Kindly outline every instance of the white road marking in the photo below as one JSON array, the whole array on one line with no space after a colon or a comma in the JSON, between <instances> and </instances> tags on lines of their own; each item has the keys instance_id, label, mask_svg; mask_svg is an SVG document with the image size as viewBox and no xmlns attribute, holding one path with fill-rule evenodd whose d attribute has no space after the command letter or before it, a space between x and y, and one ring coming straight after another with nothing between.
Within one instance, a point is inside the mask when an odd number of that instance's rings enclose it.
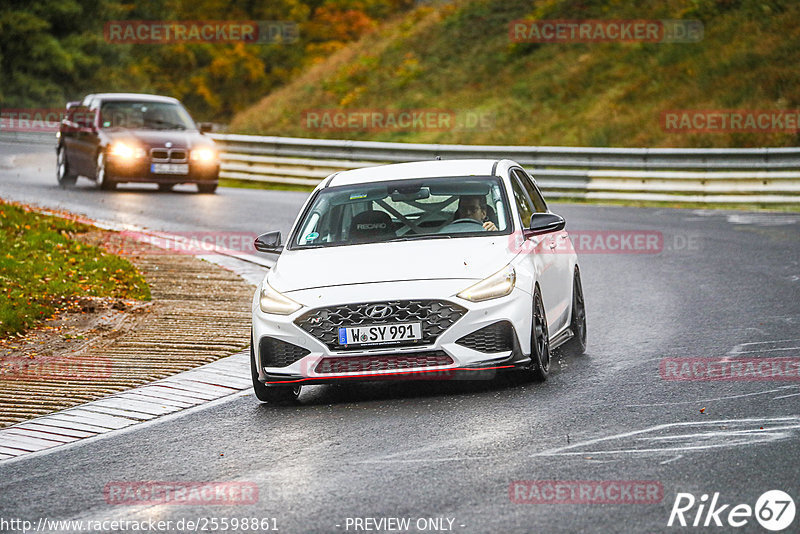
<instances>
[{"instance_id":1,"label":"white road marking","mask_svg":"<svg viewBox=\"0 0 800 534\"><path fill-rule=\"evenodd\" d=\"M734 353L730 354L739 354L760 353L778 351L800 350L800 346L794 346L790 347L772 348L756 350L741 351Z\"/></svg>"},{"instance_id":2,"label":"white road marking","mask_svg":"<svg viewBox=\"0 0 800 534\"><path fill-rule=\"evenodd\" d=\"M643 429L585 441L572 445L564 446L533 454L530 456L585 456L604 455L666 453L672 452L679 453L723 447L729 447L771 442L790 437L796 434L795 430L800 430L800 416L757 419L737 419L674 423L653 426ZM681 445L652 448L622 448L606 450L592 448L597 445L610 443L616 440L624 440L629 443L631 438L642 441L668 440L689 442ZM704 432L651 437L646 434L665 431L678 430L692 426L703 427L722 427ZM751 427L757 425L763 427L770 424L781 425L774 428L755 429ZM751 426L740 430L726 427Z\"/></svg>"},{"instance_id":3,"label":"white road marking","mask_svg":"<svg viewBox=\"0 0 800 534\"><path fill-rule=\"evenodd\" d=\"M783 399L798 396L800 396L800 393L795 393L793 394L775 397L773 397L773 400Z\"/></svg>"},{"instance_id":4,"label":"white road marking","mask_svg":"<svg viewBox=\"0 0 800 534\"><path fill-rule=\"evenodd\" d=\"M681 454L671 459L660 462L660 465L665 465L671 463L680 459L683 458L684 455Z\"/></svg>"},{"instance_id":5,"label":"white road marking","mask_svg":"<svg viewBox=\"0 0 800 534\"><path fill-rule=\"evenodd\" d=\"M783 350L796 350L800 349L799 341L800 343L800 338L793 338L791 339L776 340L742 343L736 345L727 353L731 355L774 351ZM745 347L750 347L766 345L779 345L782 344L790 344L793 346L785 347L777 347L749 350L741 350Z\"/></svg>"},{"instance_id":6,"label":"white road marking","mask_svg":"<svg viewBox=\"0 0 800 534\"><path fill-rule=\"evenodd\" d=\"M774 389L751 393L702 399L696 399L689 401L681 401L658 403L639 404L625 405L629 408L634 407L646 407L667 406L691 404L695 404L702 403L739 398L762 395L771 393L782 392L782 390L800 387L800 386L790 385L792 386L782 386Z\"/></svg>"}]
</instances>

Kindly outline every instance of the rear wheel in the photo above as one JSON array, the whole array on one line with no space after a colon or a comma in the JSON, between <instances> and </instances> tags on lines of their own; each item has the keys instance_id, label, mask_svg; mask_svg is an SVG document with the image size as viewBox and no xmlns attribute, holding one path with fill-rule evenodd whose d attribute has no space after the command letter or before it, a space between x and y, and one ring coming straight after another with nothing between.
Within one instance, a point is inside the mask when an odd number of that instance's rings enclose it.
<instances>
[{"instance_id":1,"label":"rear wheel","mask_svg":"<svg viewBox=\"0 0 800 534\"><path fill-rule=\"evenodd\" d=\"M298 385L292 386L276 386L268 387L258 379L258 375L255 358L254 350L251 336L250 356L252 381L255 394L258 399L263 402L272 404L285 405L295 403L299 396L302 386Z\"/></svg>"},{"instance_id":2,"label":"rear wheel","mask_svg":"<svg viewBox=\"0 0 800 534\"><path fill-rule=\"evenodd\" d=\"M63 145L58 147L57 154L57 176L58 184L63 188L72 186L76 183L77 175L71 173L67 159L66 150Z\"/></svg>"},{"instance_id":3,"label":"rear wheel","mask_svg":"<svg viewBox=\"0 0 800 534\"><path fill-rule=\"evenodd\" d=\"M572 312L572 319L570 323L570 328L573 333L573 337L568 340L561 348L562 352L567 355L578 356L584 354L586 347L587 332L586 325L586 316L584 299L579 268L576 267L574 276L573 287Z\"/></svg>"},{"instance_id":4,"label":"rear wheel","mask_svg":"<svg viewBox=\"0 0 800 534\"><path fill-rule=\"evenodd\" d=\"M96 183L101 190L114 190L117 184L109 177L106 168L105 154L101 152L97 155L96 172Z\"/></svg>"},{"instance_id":5,"label":"rear wheel","mask_svg":"<svg viewBox=\"0 0 800 534\"><path fill-rule=\"evenodd\" d=\"M218 182L208 184L208 183L197 184L198 192L205 194L210 194L215 192L218 186Z\"/></svg>"},{"instance_id":6,"label":"rear wheel","mask_svg":"<svg viewBox=\"0 0 800 534\"><path fill-rule=\"evenodd\" d=\"M550 353L549 334L544 306L541 297L539 288L537 287L534 293L534 301L532 322L531 329L531 367L527 372L530 379L541 382L546 380L549 374L550 364Z\"/></svg>"}]
</instances>

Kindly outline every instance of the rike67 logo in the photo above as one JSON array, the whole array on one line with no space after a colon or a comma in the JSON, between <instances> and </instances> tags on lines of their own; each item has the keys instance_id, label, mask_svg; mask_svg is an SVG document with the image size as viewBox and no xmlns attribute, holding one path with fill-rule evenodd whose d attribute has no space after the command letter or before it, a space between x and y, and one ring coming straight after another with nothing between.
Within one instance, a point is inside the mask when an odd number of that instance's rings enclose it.
<instances>
[{"instance_id":1,"label":"rike67 logo","mask_svg":"<svg viewBox=\"0 0 800 534\"><path fill-rule=\"evenodd\" d=\"M780 490L771 490L764 493L757 499L754 507L744 503L734 505L720 501L720 492L715 492L709 500L709 494L703 494L698 500L692 493L678 493L672 507L667 526L696 527L716 527L739 528L749 524L753 518L765 529L776 532L784 530L792 524L795 518L796 510L794 501L790 495Z\"/></svg>"}]
</instances>

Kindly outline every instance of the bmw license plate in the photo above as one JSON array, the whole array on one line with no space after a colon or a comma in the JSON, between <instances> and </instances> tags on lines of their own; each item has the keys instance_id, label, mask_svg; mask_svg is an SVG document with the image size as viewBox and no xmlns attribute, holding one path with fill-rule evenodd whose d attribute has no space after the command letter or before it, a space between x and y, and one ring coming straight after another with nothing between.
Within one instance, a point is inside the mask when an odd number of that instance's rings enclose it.
<instances>
[{"instance_id":1,"label":"bmw license plate","mask_svg":"<svg viewBox=\"0 0 800 534\"><path fill-rule=\"evenodd\" d=\"M353 327L340 327L338 331L339 333L339 345L345 345L384 343L389 343L402 341L417 340L422 339L421 322L414 323L372 325Z\"/></svg>"},{"instance_id":2,"label":"bmw license plate","mask_svg":"<svg viewBox=\"0 0 800 534\"><path fill-rule=\"evenodd\" d=\"M183 164L173 163L151 163L151 172L154 174L180 174L184 175L189 173L189 165L184 163Z\"/></svg>"}]
</instances>

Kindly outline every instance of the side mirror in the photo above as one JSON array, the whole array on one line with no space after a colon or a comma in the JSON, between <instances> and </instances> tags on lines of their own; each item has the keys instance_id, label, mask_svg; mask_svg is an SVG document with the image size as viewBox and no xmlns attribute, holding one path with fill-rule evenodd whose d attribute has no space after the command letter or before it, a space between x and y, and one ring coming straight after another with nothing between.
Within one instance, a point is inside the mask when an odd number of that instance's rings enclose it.
<instances>
[{"instance_id":1,"label":"side mirror","mask_svg":"<svg viewBox=\"0 0 800 534\"><path fill-rule=\"evenodd\" d=\"M208 122L203 122L198 124L199 129L200 133L211 133L213 130L213 124Z\"/></svg>"},{"instance_id":2,"label":"side mirror","mask_svg":"<svg viewBox=\"0 0 800 534\"><path fill-rule=\"evenodd\" d=\"M554 213L534 213L531 218L530 224L530 228L523 231L525 238L529 238L533 236L564 230L566 222L564 218Z\"/></svg>"},{"instance_id":3,"label":"side mirror","mask_svg":"<svg viewBox=\"0 0 800 534\"><path fill-rule=\"evenodd\" d=\"M278 231L275 231L259 235L254 242L254 246L257 251L269 253L279 254L282 252L281 237L281 233Z\"/></svg>"}]
</instances>

